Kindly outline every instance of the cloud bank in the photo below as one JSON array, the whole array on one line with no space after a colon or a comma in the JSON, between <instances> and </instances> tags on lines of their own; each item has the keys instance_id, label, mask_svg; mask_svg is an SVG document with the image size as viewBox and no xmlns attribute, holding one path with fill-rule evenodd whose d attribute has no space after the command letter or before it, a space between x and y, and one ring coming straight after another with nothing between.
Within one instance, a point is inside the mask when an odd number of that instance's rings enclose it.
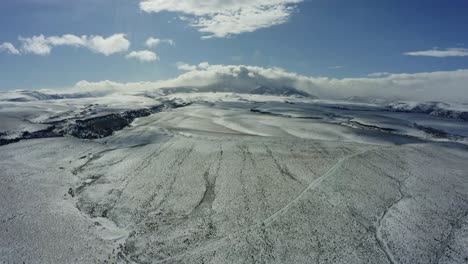
<instances>
[{"instance_id":1,"label":"cloud bank","mask_svg":"<svg viewBox=\"0 0 468 264\"><path fill-rule=\"evenodd\" d=\"M159 60L159 58L156 53L147 50L144 50L140 51L133 51L131 52L127 55L126 56L127 59L136 59L142 62L148 62L152 61Z\"/></svg>"},{"instance_id":2,"label":"cloud bank","mask_svg":"<svg viewBox=\"0 0 468 264\"><path fill-rule=\"evenodd\" d=\"M448 48L444 50L435 49L422 51L407 52L405 55L412 56L421 56L436 57L440 58L449 57L461 57L468 56L468 49L464 48Z\"/></svg>"},{"instance_id":3,"label":"cloud bank","mask_svg":"<svg viewBox=\"0 0 468 264\"><path fill-rule=\"evenodd\" d=\"M49 55L54 47L61 46L84 47L96 53L103 54L107 56L116 53L127 51L130 46L130 41L126 38L126 34L115 34L106 38L102 36L79 36L68 34L61 36L53 36L45 37L44 35L40 35L27 38L19 37L21 44L21 51L24 53L30 53L38 55Z\"/></svg>"},{"instance_id":4,"label":"cloud bank","mask_svg":"<svg viewBox=\"0 0 468 264\"><path fill-rule=\"evenodd\" d=\"M203 33L208 33L202 38L209 38L216 37L221 38L246 32L252 32L262 28L266 28L281 24L286 22L295 9L297 4L304 0L239 0L235 1L217 0L204 1L196 0L142 0L140 3L140 9L147 13L154 12L156 13L165 11L181 13L185 15L182 19L188 21L192 27L196 28Z\"/></svg>"},{"instance_id":5,"label":"cloud bank","mask_svg":"<svg viewBox=\"0 0 468 264\"><path fill-rule=\"evenodd\" d=\"M468 70L445 71L407 74L392 74L378 78L347 78L341 79L322 77L310 77L287 71L280 68L269 68L241 65L211 65L205 62L198 65L179 64L179 69L187 71L177 77L169 80L153 82L118 83L109 81L95 82L81 81L76 87L82 89L108 89L137 91L167 87L179 87L183 86L200 87L207 86L218 87L220 91L229 90L234 92L249 89L253 89L261 85L273 87L293 87L325 99L340 99L354 96L403 99L408 100L433 100L453 102L468 102L468 94L465 87L468 82Z\"/></svg>"}]
</instances>

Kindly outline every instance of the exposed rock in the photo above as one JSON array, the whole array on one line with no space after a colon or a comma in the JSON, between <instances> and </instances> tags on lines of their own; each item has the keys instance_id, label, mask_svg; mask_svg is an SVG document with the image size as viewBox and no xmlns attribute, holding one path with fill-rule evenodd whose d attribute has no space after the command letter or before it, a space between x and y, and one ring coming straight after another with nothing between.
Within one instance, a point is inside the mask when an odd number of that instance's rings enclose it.
<instances>
[{"instance_id":1,"label":"exposed rock","mask_svg":"<svg viewBox=\"0 0 468 264\"><path fill-rule=\"evenodd\" d=\"M76 120L74 124L65 129L65 133L79 138L94 139L106 137L111 135L115 131L121 130L131 123L125 118L118 114L110 114L110 115L82 120Z\"/></svg>"},{"instance_id":2,"label":"exposed rock","mask_svg":"<svg viewBox=\"0 0 468 264\"><path fill-rule=\"evenodd\" d=\"M63 136L63 135L55 131L55 126L51 126L47 128L48 129L31 132L26 131L22 133L22 135L16 138L0 138L0 146L18 142L22 140L32 139L43 138L48 138L59 137ZM3 136L6 135L5 133Z\"/></svg>"}]
</instances>

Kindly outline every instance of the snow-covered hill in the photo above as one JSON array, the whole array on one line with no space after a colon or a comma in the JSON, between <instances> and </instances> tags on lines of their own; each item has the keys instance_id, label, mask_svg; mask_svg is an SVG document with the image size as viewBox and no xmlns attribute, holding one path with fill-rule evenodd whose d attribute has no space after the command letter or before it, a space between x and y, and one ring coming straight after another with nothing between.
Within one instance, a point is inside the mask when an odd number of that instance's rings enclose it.
<instances>
[{"instance_id":1,"label":"snow-covered hill","mask_svg":"<svg viewBox=\"0 0 468 264\"><path fill-rule=\"evenodd\" d=\"M468 104L452 104L440 102L427 102L405 101L400 101L393 103L389 104L389 108L394 111L409 112L424 113L439 117L448 118L458 119L468 121Z\"/></svg>"},{"instance_id":2,"label":"snow-covered hill","mask_svg":"<svg viewBox=\"0 0 468 264\"><path fill-rule=\"evenodd\" d=\"M239 263L462 263L467 258L468 202L468 176L466 172L468 123L460 118L431 114L438 109L454 109L452 105L440 104L411 106L407 103L392 104L390 108L383 104L318 99L292 90L250 89L244 92L181 87L139 91L106 91L77 96L72 93L55 93L19 91L0 95L0 194L0 263Z\"/></svg>"}]
</instances>

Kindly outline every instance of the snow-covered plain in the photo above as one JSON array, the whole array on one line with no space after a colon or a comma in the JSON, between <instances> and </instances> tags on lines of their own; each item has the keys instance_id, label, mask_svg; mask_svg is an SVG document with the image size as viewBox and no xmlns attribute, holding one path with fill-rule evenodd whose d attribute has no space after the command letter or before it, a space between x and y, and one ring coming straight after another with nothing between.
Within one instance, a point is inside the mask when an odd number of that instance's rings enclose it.
<instances>
[{"instance_id":1,"label":"snow-covered plain","mask_svg":"<svg viewBox=\"0 0 468 264\"><path fill-rule=\"evenodd\" d=\"M356 102L322 100L312 97L222 92L186 92L182 90L173 93L144 91L98 95L54 95L21 91L0 94L0 169L0 263L391 263L468 263L468 148L468 123L457 116L443 116L401 107L403 103L390 106Z\"/></svg>"}]
</instances>

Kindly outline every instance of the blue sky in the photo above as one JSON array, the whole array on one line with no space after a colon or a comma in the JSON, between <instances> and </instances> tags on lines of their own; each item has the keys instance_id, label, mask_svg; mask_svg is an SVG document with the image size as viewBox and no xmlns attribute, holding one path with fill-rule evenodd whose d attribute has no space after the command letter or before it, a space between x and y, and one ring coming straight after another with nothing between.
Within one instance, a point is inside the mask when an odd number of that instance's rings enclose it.
<instances>
[{"instance_id":1,"label":"blue sky","mask_svg":"<svg viewBox=\"0 0 468 264\"><path fill-rule=\"evenodd\" d=\"M267 67L280 67L305 76L325 76L338 78L366 77L373 72L404 73L450 71L468 68L468 35L465 28L468 23L468 2L464 0L416 0L412 1L394 0L303 0L269 0L244 1L238 6L227 6L220 0L212 0L212 6L197 6L197 0L147 0L156 4L145 9L138 0L79 0L75 1L53 0L4 0L0 5L0 43L11 43L20 55L16 55L4 45L0 57L0 89L60 88L70 86L81 80L94 81L109 80L120 82L153 81L177 77L181 72L177 68L178 61L193 64L204 62L226 65L237 64ZM51 54L39 55L24 50L19 37L28 38L41 35L48 37L69 34L80 37L85 34L89 40L93 35L106 38L122 32L130 45L110 54L103 54L104 50L96 47L63 45L52 46ZM217 11L208 8L228 10L222 13L229 22L234 19L236 25L246 23L239 30L230 32L233 26L220 24L201 33L201 17L208 17L209 21L219 23L214 17ZM157 54L158 60L144 62L126 57L130 52L144 50ZM151 49L144 44L149 37L174 41L174 45L164 41ZM252 2L267 6L268 13L249 17L251 10L258 11ZM244 12L241 18L230 18L230 11L240 9ZM279 18L268 19L279 13ZM199 27L190 26L198 23ZM214 36L207 39L201 37Z\"/></svg>"}]
</instances>

